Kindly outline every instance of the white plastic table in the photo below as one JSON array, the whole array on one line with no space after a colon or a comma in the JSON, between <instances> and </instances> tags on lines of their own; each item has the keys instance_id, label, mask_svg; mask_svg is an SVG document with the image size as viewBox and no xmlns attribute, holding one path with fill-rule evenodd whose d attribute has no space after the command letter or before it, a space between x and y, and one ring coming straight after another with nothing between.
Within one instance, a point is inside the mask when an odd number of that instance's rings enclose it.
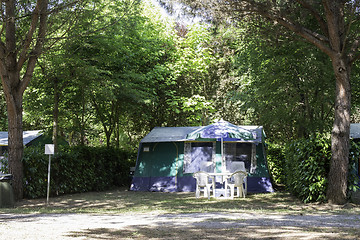
<instances>
[{"instance_id":1,"label":"white plastic table","mask_svg":"<svg viewBox=\"0 0 360 240\"><path fill-rule=\"evenodd\" d=\"M214 194L216 198L223 196L224 197L226 196L225 191L226 191L224 187L224 183L226 178L230 176L233 173L229 172L223 172L219 173L210 173L208 174L215 177L215 182L220 182L222 186L221 188L215 188ZM217 181L217 177L221 177L221 181ZM230 190L229 188L229 193L227 194L229 197Z\"/></svg>"},{"instance_id":2,"label":"white plastic table","mask_svg":"<svg viewBox=\"0 0 360 240\"><path fill-rule=\"evenodd\" d=\"M224 198L226 195L225 193L226 189L224 187L224 183L226 178L230 177L233 173L231 172L223 172L219 173L207 173L211 176L214 176L215 178L215 183L216 182L220 182L222 186L221 188L215 188L214 194L216 198L223 196ZM221 181L216 181L217 180L216 177L220 177L219 176L221 177ZM228 193L227 196L230 196L230 189L227 189Z\"/></svg>"}]
</instances>

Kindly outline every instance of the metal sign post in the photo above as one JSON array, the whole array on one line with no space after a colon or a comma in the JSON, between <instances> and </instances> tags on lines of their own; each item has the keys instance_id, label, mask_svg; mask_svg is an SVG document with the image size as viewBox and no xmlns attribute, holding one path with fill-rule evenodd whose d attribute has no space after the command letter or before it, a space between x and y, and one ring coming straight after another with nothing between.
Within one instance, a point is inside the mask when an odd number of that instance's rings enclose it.
<instances>
[{"instance_id":1,"label":"metal sign post","mask_svg":"<svg viewBox=\"0 0 360 240\"><path fill-rule=\"evenodd\" d=\"M45 144L45 154L49 155L48 173L48 179L47 192L47 196L46 205L48 205L49 201L50 184L50 177L51 161L51 155L55 154L54 153L54 144Z\"/></svg>"}]
</instances>

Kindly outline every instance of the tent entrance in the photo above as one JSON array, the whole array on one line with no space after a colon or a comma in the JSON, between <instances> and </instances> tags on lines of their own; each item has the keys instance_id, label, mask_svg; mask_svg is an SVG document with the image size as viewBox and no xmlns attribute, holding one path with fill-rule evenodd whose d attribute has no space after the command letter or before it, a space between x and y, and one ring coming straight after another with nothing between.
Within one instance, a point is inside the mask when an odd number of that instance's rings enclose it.
<instances>
[{"instance_id":1,"label":"tent entrance","mask_svg":"<svg viewBox=\"0 0 360 240\"><path fill-rule=\"evenodd\" d=\"M184 167L183 169L184 173L193 173L199 171L205 171L210 172L214 171L214 164L216 155L215 152L216 142L186 142L184 146Z\"/></svg>"},{"instance_id":2,"label":"tent entrance","mask_svg":"<svg viewBox=\"0 0 360 240\"><path fill-rule=\"evenodd\" d=\"M239 162L244 162L246 170L251 173L255 171L256 167L256 145L252 143L236 142L225 142L224 145L224 166L225 164L227 170L233 172L237 170L236 168L237 168Z\"/></svg>"}]
</instances>

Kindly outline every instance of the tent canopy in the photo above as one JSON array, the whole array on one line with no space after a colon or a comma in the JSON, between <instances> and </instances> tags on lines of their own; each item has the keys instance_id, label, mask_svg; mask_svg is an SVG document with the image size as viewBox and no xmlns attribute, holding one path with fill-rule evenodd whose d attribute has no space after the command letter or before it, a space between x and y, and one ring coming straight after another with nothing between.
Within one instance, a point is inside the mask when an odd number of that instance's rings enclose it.
<instances>
[{"instance_id":1,"label":"tent canopy","mask_svg":"<svg viewBox=\"0 0 360 240\"><path fill-rule=\"evenodd\" d=\"M203 127L199 126L193 127L156 127L152 129L150 133L143 138L140 143L165 142L183 142L196 140L209 139L215 139L220 142L222 134L217 137L213 135L211 138L206 138L211 135L212 128L214 131L217 125L216 123L208 126ZM237 126L226 122L227 130L234 133L224 135L223 141L236 141L253 142L258 143L263 141L263 137L265 137L262 126ZM201 133L204 129L209 131L204 133L206 137L202 138ZM226 127L222 129L222 130L226 130ZM239 134L237 136L234 134ZM232 127L235 126L236 128ZM218 133L218 131L215 132Z\"/></svg>"},{"instance_id":2,"label":"tent canopy","mask_svg":"<svg viewBox=\"0 0 360 240\"><path fill-rule=\"evenodd\" d=\"M256 132L230 123L226 121L221 120L221 121L215 123L207 126L201 127L187 135L186 138L191 140L202 139L215 139L219 141L226 139L230 139L246 141L252 141L256 140Z\"/></svg>"},{"instance_id":3,"label":"tent canopy","mask_svg":"<svg viewBox=\"0 0 360 240\"><path fill-rule=\"evenodd\" d=\"M193 131L199 128L200 127L155 127L152 131L141 140L141 143L160 142L176 142L187 141L186 136Z\"/></svg>"}]
</instances>

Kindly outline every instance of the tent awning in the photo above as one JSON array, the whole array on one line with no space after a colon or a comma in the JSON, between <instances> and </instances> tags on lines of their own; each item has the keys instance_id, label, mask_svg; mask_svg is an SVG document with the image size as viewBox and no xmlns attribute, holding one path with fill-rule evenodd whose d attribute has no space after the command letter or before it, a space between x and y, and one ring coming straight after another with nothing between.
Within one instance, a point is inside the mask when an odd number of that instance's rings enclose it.
<instances>
[{"instance_id":1,"label":"tent awning","mask_svg":"<svg viewBox=\"0 0 360 240\"><path fill-rule=\"evenodd\" d=\"M215 123L198 129L188 134L186 138L191 140L202 139L212 139L221 140L228 139L246 141L256 141L257 133L248 129L243 128L243 127L232 124L226 121L220 121Z\"/></svg>"},{"instance_id":2,"label":"tent awning","mask_svg":"<svg viewBox=\"0 0 360 240\"><path fill-rule=\"evenodd\" d=\"M214 141L215 138L203 138L201 139L196 137L197 132L211 125L209 125L204 127L200 126L194 127L156 127L147 135L141 140L141 143L162 142L176 142L205 140ZM242 138L240 134L236 136L234 134L227 137L223 138L223 141L232 141L253 142L258 143L262 142L265 135L263 131L263 126L253 126L247 125L239 126L231 124L231 125L236 127L246 134ZM215 139L219 141L221 137Z\"/></svg>"}]
</instances>

